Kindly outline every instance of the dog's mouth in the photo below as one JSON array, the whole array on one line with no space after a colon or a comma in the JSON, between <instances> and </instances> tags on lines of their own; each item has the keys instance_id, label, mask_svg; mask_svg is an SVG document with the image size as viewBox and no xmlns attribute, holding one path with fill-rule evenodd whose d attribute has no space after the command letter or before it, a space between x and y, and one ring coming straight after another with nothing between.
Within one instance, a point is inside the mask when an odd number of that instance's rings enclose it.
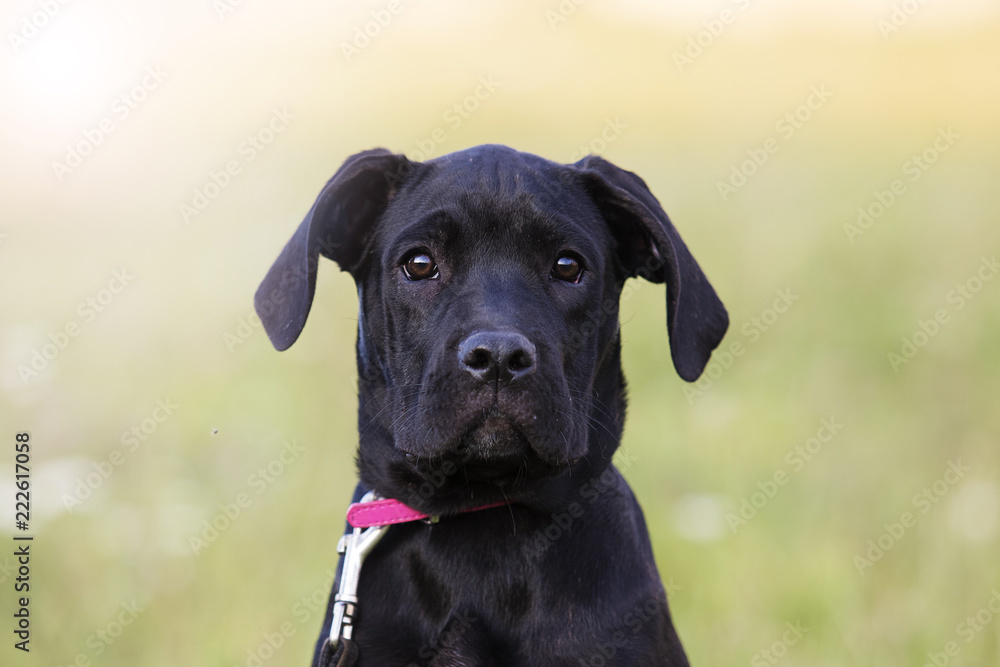
<instances>
[{"instance_id":1,"label":"dog's mouth","mask_svg":"<svg viewBox=\"0 0 1000 667\"><path fill-rule=\"evenodd\" d=\"M535 452L526 436L508 417L494 411L485 416L481 421L462 435L453 450L455 454L451 457L457 482L462 481L474 484L487 484L503 489L514 489L534 478L551 473L551 467ZM436 462L432 460L429 465L433 466Z\"/></svg>"},{"instance_id":2,"label":"dog's mouth","mask_svg":"<svg viewBox=\"0 0 1000 667\"><path fill-rule=\"evenodd\" d=\"M494 408L475 425L463 434L454 448L461 458L471 463L480 460L484 462L515 459L531 451L531 445L524 433L506 416Z\"/></svg>"},{"instance_id":3,"label":"dog's mouth","mask_svg":"<svg viewBox=\"0 0 1000 667\"><path fill-rule=\"evenodd\" d=\"M470 484L491 486L499 490L517 490L532 480L551 474L551 467L529 451L522 455L464 463L458 471L464 480Z\"/></svg>"},{"instance_id":4,"label":"dog's mouth","mask_svg":"<svg viewBox=\"0 0 1000 667\"><path fill-rule=\"evenodd\" d=\"M544 460L536 451L523 433L507 416L491 412L461 436L447 455L432 457L405 456L411 471L408 487L417 495L419 505L459 509L478 504L501 501L514 501L534 483L557 474L567 466Z\"/></svg>"}]
</instances>

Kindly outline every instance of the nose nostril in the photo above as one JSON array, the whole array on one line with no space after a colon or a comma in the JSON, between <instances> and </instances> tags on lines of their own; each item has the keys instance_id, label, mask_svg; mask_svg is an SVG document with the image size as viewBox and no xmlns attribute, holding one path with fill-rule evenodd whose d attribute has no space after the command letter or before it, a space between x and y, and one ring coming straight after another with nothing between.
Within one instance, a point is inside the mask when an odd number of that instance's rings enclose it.
<instances>
[{"instance_id":1,"label":"nose nostril","mask_svg":"<svg viewBox=\"0 0 1000 667\"><path fill-rule=\"evenodd\" d=\"M531 356L526 352L522 350L518 350L511 356L507 365L510 370L516 372L530 368L533 364Z\"/></svg>"},{"instance_id":2,"label":"nose nostril","mask_svg":"<svg viewBox=\"0 0 1000 667\"><path fill-rule=\"evenodd\" d=\"M464 361L465 365L474 370L485 370L489 368L492 356L488 350L481 348L476 348L467 355Z\"/></svg>"}]
</instances>

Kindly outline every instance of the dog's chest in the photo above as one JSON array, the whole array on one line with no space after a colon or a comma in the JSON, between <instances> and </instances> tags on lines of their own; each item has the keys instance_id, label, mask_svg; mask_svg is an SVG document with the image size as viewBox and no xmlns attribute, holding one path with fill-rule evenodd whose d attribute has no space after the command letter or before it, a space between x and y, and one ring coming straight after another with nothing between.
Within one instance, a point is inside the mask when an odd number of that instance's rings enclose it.
<instances>
[{"instance_id":1,"label":"dog's chest","mask_svg":"<svg viewBox=\"0 0 1000 667\"><path fill-rule=\"evenodd\" d=\"M607 612L602 606L610 589L635 598L638 592L602 579L600 563L611 578L617 569L634 571L639 568L628 553L612 567L605 554L591 553L581 545L595 542L581 525L541 550L531 539L536 532L521 524L515 536L509 523L504 528L467 516L461 525L424 525L394 526L366 563L359 592L361 600L356 636L363 655L373 660L372 664L429 665L501 665L505 667L567 664L566 655L588 655L597 628L607 623L605 616L620 620L628 611ZM647 640L637 635L629 639L634 648ZM641 628L644 636L656 623Z\"/></svg>"}]
</instances>

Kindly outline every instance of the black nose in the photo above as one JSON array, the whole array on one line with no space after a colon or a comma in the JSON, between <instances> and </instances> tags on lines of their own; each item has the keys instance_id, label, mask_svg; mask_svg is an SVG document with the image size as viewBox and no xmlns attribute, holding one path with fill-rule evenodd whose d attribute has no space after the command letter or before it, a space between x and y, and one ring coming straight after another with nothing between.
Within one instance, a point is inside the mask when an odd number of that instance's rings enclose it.
<instances>
[{"instance_id":1,"label":"black nose","mask_svg":"<svg viewBox=\"0 0 1000 667\"><path fill-rule=\"evenodd\" d=\"M475 333L466 338L458 347L458 359L460 367L482 382L506 384L531 374L535 369L535 347L526 337L516 332L502 331L486 331Z\"/></svg>"}]
</instances>

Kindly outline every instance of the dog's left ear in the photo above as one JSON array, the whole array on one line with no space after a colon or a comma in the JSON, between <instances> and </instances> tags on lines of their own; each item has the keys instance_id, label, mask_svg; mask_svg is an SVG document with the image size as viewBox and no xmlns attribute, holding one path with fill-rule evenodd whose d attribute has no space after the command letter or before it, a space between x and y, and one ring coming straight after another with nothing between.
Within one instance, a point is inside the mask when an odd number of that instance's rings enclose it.
<instances>
[{"instance_id":1,"label":"dog's left ear","mask_svg":"<svg viewBox=\"0 0 1000 667\"><path fill-rule=\"evenodd\" d=\"M629 277L642 277L656 283L665 282L667 287L667 325L673 362L679 376L692 383L700 376L713 351L721 341L728 327L728 314L713 288L658 202L641 178L597 156L590 156L572 165L582 175L586 189L608 223L618 246L618 259Z\"/></svg>"},{"instance_id":2,"label":"dog's left ear","mask_svg":"<svg viewBox=\"0 0 1000 667\"><path fill-rule=\"evenodd\" d=\"M355 274L376 222L385 210L390 199L414 166L405 156L394 154L384 149L374 149L350 156L324 187L311 209L272 266L255 294L255 308L274 347L283 351L295 342L304 327L314 295L318 257L320 253L338 263L341 269Z\"/></svg>"}]
</instances>

